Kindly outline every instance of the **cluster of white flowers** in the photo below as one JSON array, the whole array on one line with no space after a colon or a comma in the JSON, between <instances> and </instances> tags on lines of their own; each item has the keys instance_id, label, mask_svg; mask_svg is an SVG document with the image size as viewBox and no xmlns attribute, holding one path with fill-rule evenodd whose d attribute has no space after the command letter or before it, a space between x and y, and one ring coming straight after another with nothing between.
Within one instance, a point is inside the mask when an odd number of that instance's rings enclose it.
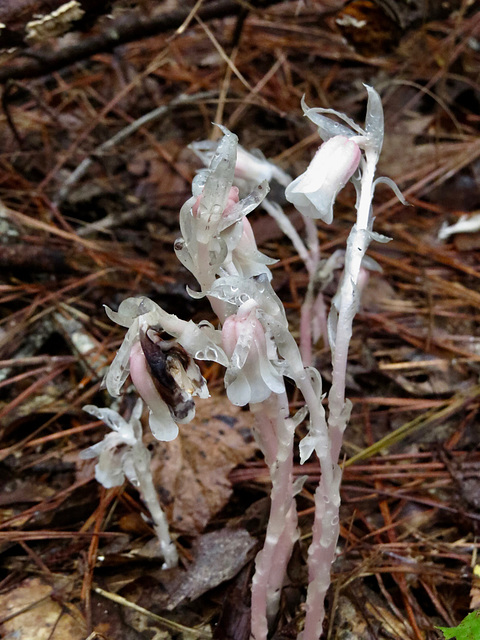
<instances>
[{"instance_id":1,"label":"cluster of white flowers","mask_svg":"<svg viewBox=\"0 0 480 640\"><path fill-rule=\"evenodd\" d=\"M175 250L179 259L195 276L201 287L201 292L189 291L194 298L207 296L223 325L219 331L207 322L196 325L166 312L153 301L145 297L128 299L122 302L117 313L106 307L108 318L129 329L105 379L107 389L112 396L119 396L128 375L150 410L150 426L155 437L160 440L172 440L178 433L178 423L189 422L194 416L193 396L208 397L208 390L194 359L215 361L226 367L225 382L228 396L234 404L241 405L265 400L270 394L284 392L283 375L288 374L283 344L290 344L288 327L283 305L270 285L271 273L267 266L277 262L258 251L251 226L246 216L261 202L268 192L268 183L264 181L254 187L252 192L240 201L234 181L236 163L237 137L223 127L224 136L211 156L209 168L199 172L193 182L193 195L182 208L180 214L181 237L175 243ZM284 333L278 348L274 337ZM162 339L162 332L174 339Z\"/></svg>"},{"instance_id":2,"label":"cluster of white flowers","mask_svg":"<svg viewBox=\"0 0 480 640\"><path fill-rule=\"evenodd\" d=\"M178 561L178 555L174 544L170 537L166 517L160 506L150 467L150 453L143 443L143 434L140 419L143 408L143 402L139 399L134 407L130 420L127 421L115 411L90 405L85 406L84 410L93 416L104 421L112 430L101 442L80 453L81 458L85 460L99 458L95 468L95 476L98 482L106 488L110 488L122 485L126 477L134 486L138 488L149 510L159 542L164 561L164 568L174 567Z\"/></svg>"},{"instance_id":3,"label":"cluster of white flowers","mask_svg":"<svg viewBox=\"0 0 480 640\"><path fill-rule=\"evenodd\" d=\"M112 396L119 396L128 376L148 407L150 428L157 439L167 441L177 437L179 425L190 422L195 414L194 398L208 398L208 388L195 360L211 360L225 366L225 390L233 405L251 405L254 434L264 453L272 477L272 505L264 549L258 556L252 588L252 639L266 640L269 623L276 615L285 569L298 534L294 495L298 489L293 479L293 439L295 427L308 415L308 434L299 445L302 463L316 451L321 467L321 480L316 495L316 516L309 556L310 575L303 640L319 640L324 612L323 605L338 537L341 471L337 464L343 434L352 405L345 398L345 373L353 318L358 308L361 271L378 266L364 255L371 240L389 241L373 231L372 200L376 182L387 182L402 199L396 186L387 178L373 179L383 140L383 111L379 95L369 86L365 128L360 127L348 117L331 109L310 109L302 102L305 114L317 127L323 142L305 173L294 180L273 164L240 148L236 136L222 126L223 136L219 143L201 142L191 146L207 166L193 179L192 196L179 211L181 236L175 243L175 251L182 264L194 275L201 289L189 292L193 298L207 297L221 324L218 329L206 321L196 324L168 313L147 297L129 298L115 312L106 307L108 317L128 330L106 377L106 388ZM337 254L322 268L313 218L331 223L336 195L351 179L357 191L357 219L348 240L340 286L332 301L328 324L328 340L332 350L332 382L327 419L322 403L322 382L317 369L306 367L289 329L283 304L271 286L270 266L276 261L259 252L247 215L262 203L289 236L306 264L313 285L339 267ZM83 457L99 457L95 476L106 488L120 484L126 476L141 487L144 498L155 514L156 527L168 567L176 561L163 514L152 498L153 486L145 470L149 453L143 450L139 408L128 423L109 409L85 408L102 419L115 431L90 449ZM307 242L306 246L279 207L265 200L272 178L286 187L285 197L306 217ZM284 377L291 378L304 396L306 408L290 419ZM311 296L308 317L319 308Z\"/></svg>"},{"instance_id":4,"label":"cluster of white flowers","mask_svg":"<svg viewBox=\"0 0 480 640\"><path fill-rule=\"evenodd\" d=\"M192 196L180 210L181 237L175 242L175 250L181 262L196 278L200 286L200 292L189 291L193 297L208 297L222 324L222 329L216 329L206 321L196 324L168 313L148 297L127 298L116 312L106 307L107 317L128 330L105 378L105 386L112 397L120 396L126 381L130 379L149 410L149 425L152 433L159 441L169 441L177 437L180 425L190 422L195 416L194 397L207 398L210 392L195 360L215 361L226 367L225 382L228 397L236 405L265 402L271 393L285 393L283 377L286 372L285 348L277 348L275 337L283 333L291 338L282 304L270 285L271 273L267 266L277 262L258 251L251 226L246 216L266 197L269 187L265 179L253 185L253 175L259 169L262 178L272 178L275 168L265 161L257 160L254 169L243 171L243 185L252 185L252 190L242 200L234 183L237 157L237 136L222 128L224 136L209 158L209 168L199 172L193 183ZM145 463L148 452L143 446L138 406L129 423L112 410L88 406L84 409L105 421L114 431L84 453L83 458L98 457L96 479L107 488L121 484L126 477L140 489L156 523L156 529L168 567L175 561L166 521L157 499L153 497L153 484ZM244 162L253 159L247 152L243 152ZM278 169L277 177L285 181L285 175ZM280 344L287 344L290 339L283 337Z\"/></svg>"}]
</instances>

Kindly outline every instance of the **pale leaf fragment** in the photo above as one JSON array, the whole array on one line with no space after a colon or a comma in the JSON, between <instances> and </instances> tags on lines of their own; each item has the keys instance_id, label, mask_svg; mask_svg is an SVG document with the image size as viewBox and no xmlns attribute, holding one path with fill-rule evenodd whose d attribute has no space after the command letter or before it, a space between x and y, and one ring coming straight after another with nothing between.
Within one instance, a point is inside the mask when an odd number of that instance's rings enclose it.
<instances>
[{"instance_id":1,"label":"pale leaf fragment","mask_svg":"<svg viewBox=\"0 0 480 640\"><path fill-rule=\"evenodd\" d=\"M0 627L0 637L5 638L15 638L15 640L83 640L86 636L86 630L79 615L74 617L67 610L57 599L52 598L53 588L38 578L24 580L18 587L0 595L0 610L5 621Z\"/></svg>"}]
</instances>

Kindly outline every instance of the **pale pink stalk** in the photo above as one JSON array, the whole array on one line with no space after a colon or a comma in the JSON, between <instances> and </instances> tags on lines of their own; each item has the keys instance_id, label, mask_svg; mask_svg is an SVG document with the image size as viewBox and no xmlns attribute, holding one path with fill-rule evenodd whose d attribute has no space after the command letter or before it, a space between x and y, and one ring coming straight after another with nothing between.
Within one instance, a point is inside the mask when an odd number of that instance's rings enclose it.
<instances>
[{"instance_id":1,"label":"pale pink stalk","mask_svg":"<svg viewBox=\"0 0 480 640\"><path fill-rule=\"evenodd\" d=\"M327 324L327 310L324 297L322 292L319 292L313 304L312 325L313 343L315 344L322 336L324 341L325 346L329 347Z\"/></svg>"},{"instance_id":2,"label":"pale pink stalk","mask_svg":"<svg viewBox=\"0 0 480 640\"><path fill-rule=\"evenodd\" d=\"M310 377L304 374L294 379L303 396L310 412L310 436L304 439L301 444L311 437L313 442L309 446L315 449L320 462L321 478L315 494L315 516L311 544L308 551L309 583L307 595L305 626L304 631L299 635L299 640L318 640L321 635L325 609L324 600L330 584L330 573L335 554L335 550L339 532L339 516L341 471L333 458L330 438L328 432L324 409L318 399L318 390L314 389ZM310 455L303 452L301 446L301 457L302 461Z\"/></svg>"},{"instance_id":3,"label":"pale pink stalk","mask_svg":"<svg viewBox=\"0 0 480 640\"><path fill-rule=\"evenodd\" d=\"M339 516L341 471L338 462L344 432L350 416L351 404L345 397L347 359L353 321L359 302L359 281L363 260L371 238L371 204L374 188L374 176L381 144L374 138L372 142L364 141L365 158L361 166L361 181L358 188L357 221L348 237L344 271L339 288L333 300L329 320L329 331L332 354L332 384L328 397L328 443L323 452L317 447L321 470L321 479L315 495L315 514L311 545L309 549L309 583L307 592L305 626L298 640L317 640L321 637L324 615L324 602L330 583L331 566L334 560L339 531ZM383 134L383 119L377 129Z\"/></svg>"},{"instance_id":4,"label":"pale pink stalk","mask_svg":"<svg viewBox=\"0 0 480 640\"><path fill-rule=\"evenodd\" d=\"M259 312L258 303L251 298L240 306L237 313L227 318L222 329L223 346L230 360L225 377L228 398L235 404L244 405L248 403L254 418L253 433L269 468L272 485L270 513L264 546L257 556L255 572L252 583L251 640L266 640L269 628L273 622L278 611L281 593L287 566L295 542L298 538L296 509L294 496L293 469L293 448L295 425L289 417L289 408L282 373L277 370L278 354L268 334L257 316Z\"/></svg>"},{"instance_id":5,"label":"pale pink stalk","mask_svg":"<svg viewBox=\"0 0 480 640\"><path fill-rule=\"evenodd\" d=\"M312 294L309 287L304 301L301 307L300 318L300 351L303 362L305 366L312 366L312 347L313 343L312 326L313 321L312 314L313 303Z\"/></svg>"},{"instance_id":6,"label":"pale pink stalk","mask_svg":"<svg viewBox=\"0 0 480 640\"><path fill-rule=\"evenodd\" d=\"M278 611L281 593L288 563L295 543L298 537L296 506L294 496L293 471L293 449L294 427L293 422L287 417L289 413L287 394L272 395L262 403L249 405L254 418L254 435L264 455L269 468L272 485L270 514L263 548L256 557L256 569L252 582L251 640L266 640L269 627L273 622Z\"/></svg>"},{"instance_id":7,"label":"pale pink stalk","mask_svg":"<svg viewBox=\"0 0 480 640\"><path fill-rule=\"evenodd\" d=\"M315 518L312 533L312 540L308 552L309 583L306 604L306 613L304 631L299 635L299 640L318 640L322 634L323 621L325 613L325 598L331 582L331 567L334 560L339 533L339 516L341 469L337 464L332 464L331 451L328 451L324 458L320 460L321 479L315 494Z\"/></svg>"}]
</instances>

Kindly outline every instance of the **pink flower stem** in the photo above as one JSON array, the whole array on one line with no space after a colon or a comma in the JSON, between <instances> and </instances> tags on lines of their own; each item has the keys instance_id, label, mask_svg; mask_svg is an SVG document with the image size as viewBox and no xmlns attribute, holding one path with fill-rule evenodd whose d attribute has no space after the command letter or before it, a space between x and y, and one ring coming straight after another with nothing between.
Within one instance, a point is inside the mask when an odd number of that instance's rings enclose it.
<instances>
[{"instance_id":1,"label":"pink flower stem","mask_svg":"<svg viewBox=\"0 0 480 640\"><path fill-rule=\"evenodd\" d=\"M349 345L352 334L352 326L357 304L358 286L362 260L369 242L365 233L369 229L374 176L377 157L374 153L367 152L363 170L360 196L357 209L357 224L353 228L348 238L344 274L340 287L335 345L332 345L333 352L332 367L332 385L328 398L329 415L328 420L328 445L323 453L317 449L321 470L321 479L315 494L315 514L311 545L309 549L309 583L307 592L305 626L298 640L317 640L321 637L325 611L324 602L330 583L331 566L335 558L335 552L339 534L339 516L341 469L338 464L338 460L343 439L343 434L349 419L351 405L345 400L346 371ZM303 389L302 390L310 410L312 410Z\"/></svg>"},{"instance_id":2,"label":"pink flower stem","mask_svg":"<svg viewBox=\"0 0 480 640\"><path fill-rule=\"evenodd\" d=\"M301 307L300 318L300 351L303 362L305 366L312 366L312 345L313 341L312 334L312 319L313 297L310 285L305 298L305 299Z\"/></svg>"},{"instance_id":3,"label":"pink flower stem","mask_svg":"<svg viewBox=\"0 0 480 640\"><path fill-rule=\"evenodd\" d=\"M270 513L264 546L256 557L256 569L252 585L251 640L266 640L269 626L273 622L278 610L284 578L293 547L298 538L296 505L294 497L293 470L293 449L294 427L292 421L288 418L289 412L287 395L283 393L278 395L273 394L263 403L251 404L250 408L254 417L254 435L263 453L270 472L272 484Z\"/></svg>"},{"instance_id":4,"label":"pink flower stem","mask_svg":"<svg viewBox=\"0 0 480 640\"><path fill-rule=\"evenodd\" d=\"M318 271L320 260L320 251L318 239L317 227L314 220L305 216L303 217L306 231L309 260L305 262L309 275L309 283L305 299L301 307L300 326L300 352L305 366L311 366L313 362L313 356L312 352L313 346L321 336L328 347L328 337L326 317L326 310L323 298L323 292L318 291Z\"/></svg>"},{"instance_id":5,"label":"pink flower stem","mask_svg":"<svg viewBox=\"0 0 480 640\"><path fill-rule=\"evenodd\" d=\"M305 366L312 366L313 362L313 346L322 336L325 346L329 346L326 311L323 293L320 291L314 300L313 288L313 281L311 280L308 287L305 299L301 307L300 318L300 351L303 362Z\"/></svg>"}]
</instances>

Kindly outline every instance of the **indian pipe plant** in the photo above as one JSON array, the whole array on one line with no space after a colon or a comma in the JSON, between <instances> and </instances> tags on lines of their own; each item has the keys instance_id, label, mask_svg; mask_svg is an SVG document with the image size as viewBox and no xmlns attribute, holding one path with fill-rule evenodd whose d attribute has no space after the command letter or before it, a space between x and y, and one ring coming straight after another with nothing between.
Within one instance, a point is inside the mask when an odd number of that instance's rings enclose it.
<instances>
[{"instance_id":1,"label":"indian pipe plant","mask_svg":"<svg viewBox=\"0 0 480 640\"><path fill-rule=\"evenodd\" d=\"M258 553L251 589L251 640L265 640L277 613L287 565L299 536L295 498L302 484L293 477L294 436L296 427L305 420L309 431L299 444L301 464L316 453L322 474L316 491L313 532L308 554L309 583L306 596L304 625L298 640L318 640L322 634L324 604L338 541L341 469L338 463L344 433L352 406L345 396L347 357L353 322L369 272L380 267L365 254L371 241L386 242L390 239L373 231L372 199L377 182L386 182L403 199L394 183L387 178L374 178L383 140L383 113L380 96L369 86L365 126L361 127L345 115L332 109L310 108L302 101L304 113L318 128L322 143L306 171L294 180L271 163L240 148L235 134L220 126L223 136L218 143L195 143L192 148L207 166L193 179L192 196L179 211L181 236L175 243L176 256L198 281L198 291L188 290L192 298L207 298L219 321L219 329L206 321L195 324L168 313L146 296L123 300L117 312L105 308L110 319L129 330L105 378L106 389L114 398L120 395L128 376L148 408L150 429L157 440L174 440L181 425L195 418L194 397L208 398L208 388L196 361L213 361L225 366L225 389L232 404L250 407L253 433L268 466L272 483L270 513L263 549ZM84 453L83 458L98 457L96 479L106 487L122 484L125 476L137 486L151 514L167 568L177 564L177 553L152 483L148 450L143 446L140 419L143 404L139 401L129 422L112 410L89 406L84 409L103 420L114 431ZM283 304L272 287L270 265L276 261L259 252L247 215L261 204L293 241L308 270L310 282L301 317L301 349L290 332ZM345 252L335 253L327 263L321 262L314 219L332 223L336 195L351 180L356 190L356 221L349 234ZM285 196L304 217L307 239L304 243L278 204L268 201L269 181L274 177L286 187ZM332 383L324 409L321 375L311 364L311 344L322 335L332 355ZM344 267L327 319L320 283L334 269ZM285 386L285 378L292 380L304 398L304 407L292 416Z\"/></svg>"}]
</instances>

